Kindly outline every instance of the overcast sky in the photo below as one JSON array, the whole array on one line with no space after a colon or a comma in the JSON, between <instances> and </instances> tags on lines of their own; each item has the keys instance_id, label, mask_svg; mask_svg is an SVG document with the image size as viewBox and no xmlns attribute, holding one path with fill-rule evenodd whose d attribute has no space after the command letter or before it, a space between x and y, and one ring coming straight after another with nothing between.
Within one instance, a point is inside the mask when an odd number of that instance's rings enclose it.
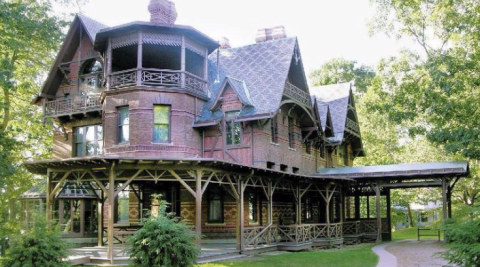
<instances>
[{"instance_id":1,"label":"overcast sky","mask_svg":"<svg viewBox=\"0 0 480 267\"><path fill-rule=\"evenodd\" d=\"M177 24L192 26L216 40L223 36L229 38L233 47L245 45L254 43L257 29L281 25L285 26L288 36L297 36L307 72L319 67L328 60L337 57L356 60L360 63L375 66L380 59L396 54L400 47L396 40L388 38L381 34L369 37L367 23L374 13L374 7L370 5L369 0L297 0L293 1L255 0L174 0L178 14ZM150 0L92 0L81 10L84 14L109 26L113 26L134 21L149 21L149 15L147 7Z\"/></svg>"}]
</instances>

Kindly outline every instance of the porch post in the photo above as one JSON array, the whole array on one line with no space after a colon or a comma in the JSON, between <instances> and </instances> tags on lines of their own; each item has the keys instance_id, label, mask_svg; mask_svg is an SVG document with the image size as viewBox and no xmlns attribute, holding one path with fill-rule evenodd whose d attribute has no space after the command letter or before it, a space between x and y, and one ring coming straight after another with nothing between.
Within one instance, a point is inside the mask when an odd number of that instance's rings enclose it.
<instances>
[{"instance_id":1,"label":"porch post","mask_svg":"<svg viewBox=\"0 0 480 267\"><path fill-rule=\"evenodd\" d=\"M296 207L296 222L298 225L302 224L301 217L301 198L302 198L301 196L300 185L297 185L295 191L296 189L296 202L297 200Z\"/></svg>"},{"instance_id":2,"label":"porch post","mask_svg":"<svg viewBox=\"0 0 480 267\"><path fill-rule=\"evenodd\" d=\"M343 186L341 185L340 184L339 194L339 198L340 204L339 202L340 216L340 222L342 222L343 223L345 219L344 208L345 201L344 198Z\"/></svg>"},{"instance_id":3,"label":"porch post","mask_svg":"<svg viewBox=\"0 0 480 267\"><path fill-rule=\"evenodd\" d=\"M355 193L354 199L355 215L355 219L358 220L360 219L360 196L358 194L358 190L356 190Z\"/></svg>"},{"instance_id":4,"label":"porch post","mask_svg":"<svg viewBox=\"0 0 480 267\"><path fill-rule=\"evenodd\" d=\"M103 211L104 207L103 203L104 199L104 194L102 189L101 197L102 198L98 200L97 205L97 230L98 240L97 244L99 247L103 247L103 239L104 237L103 232L104 228L103 223L103 216L104 212Z\"/></svg>"},{"instance_id":5,"label":"porch post","mask_svg":"<svg viewBox=\"0 0 480 267\"><path fill-rule=\"evenodd\" d=\"M376 207L377 227L377 238L376 242L378 243L382 242L382 230L381 211L381 203L380 186L378 180L374 186L374 187L376 195Z\"/></svg>"},{"instance_id":6,"label":"porch post","mask_svg":"<svg viewBox=\"0 0 480 267\"><path fill-rule=\"evenodd\" d=\"M329 184L325 187L326 189L326 218L326 222L329 229L330 221L330 200L331 200L329 196L330 196L329 189L330 185Z\"/></svg>"},{"instance_id":7,"label":"porch post","mask_svg":"<svg viewBox=\"0 0 480 267\"><path fill-rule=\"evenodd\" d=\"M106 58L106 84L107 90L110 90L111 84L111 80L112 62L112 43L111 38L108 38L108 44Z\"/></svg>"},{"instance_id":8,"label":"porch post","mask_svg":"<svg viewBox=\"0 0 480 267\"><path fill-rule=\"evenodd\" d=\"M240 243L238 247L241 252L244 251L244 243L245 245L244 238L244 230L245 226L244 213L244 187L244 183L243 179L240 178L238 182L239 198L237 210L240 212L237 212L238 216L238 220L239 230L240 240L239 238Z\"/></svg>"},{"instance_id":9,"label":"porch post","mask_svg":"<svg viewBox=\"0 0 480 267\"><path fill-rule=\"evenodd\" d=\"M268 219L267 225L273 226L273 197L272 182L270 179L267 184L268 203L267 208L267 221ZM267 243L268 241L268 245L271 245L271 233L270 235L269 233ZM271 228L268 230L271 231ZM262 212L261 210L260 208L260 212Z\"/></svg>"},{"instance_id":10,"label":"porch post","mask_svg":"<svg viewBox=\"0 0 480 267\"><path fill-rule=\"evenodd\" d=\"M53 219L53 202L50 196L52 191L52 174L49 168L47 171L47 177L46 196L46 205L45 209L47 222L51 222Z\"/></svg>"},{"instance_id":11,"label":"porch post","mask_svg":"<svg viewBox=\"0 0 480 267\"><path fill-rule=\"evenodd\" d=\"M115 161L111 166L109 174L109 178L108 199L109 208L108 219L108 247L107 252L108 260L109 258L111 264L114 264L114 216L115 208L114 210L115 190Z\"/></svg>"},{"instance_id":12,"label":"porch post","mask_svg":"<svg viewBox=\"0 0 480 267\"><path fill-rule=\"evenodd\" d=\"M386 198L387 212L388 230L390 242L392 239L392 233L391 216L391 193L390 189L386 189Z\"/></svg>"},{"instance_id":13,"label":"porch post","mask_svg":"<svg viewBox=\"0 0 480 267\"><path fill-rule=\"evenodd\" d=\"M448 218L452 218L452 202L451 198L452 194L452 189L450 188L448 188L447 193L447 198L448 206L447 208Z\"/></svg>"},{"instance_id":14,"label":"porch post","mask_svg":"<svg viewBox=\"0 0 480 267\"><path fill-rule=\"evenodd\" d=\"M202 224L202 178L203 174L201 170L197 170L196 173L196 221L195 225L196 237L196 243L200 248L201 246Z\"/></svg>"}]
</instances>

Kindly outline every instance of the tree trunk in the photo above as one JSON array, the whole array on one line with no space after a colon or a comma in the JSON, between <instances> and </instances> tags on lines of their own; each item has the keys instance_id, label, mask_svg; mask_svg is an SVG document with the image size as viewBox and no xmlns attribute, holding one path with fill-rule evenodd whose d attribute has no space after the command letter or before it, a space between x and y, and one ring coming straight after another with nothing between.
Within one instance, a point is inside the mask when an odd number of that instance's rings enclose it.
<instances>
[{"instance_id":1,"label":"tree trunk","mask_svg":"<svg viewBox=\"0 0 480 267\"><path fill-rule=\"evenodd\" d=\"M410 203L407 203L407 214L409 221L409 225L410 227L414 227L413 221L413 217L411 208L410 207Z\"/></svg>"}]
</instances>

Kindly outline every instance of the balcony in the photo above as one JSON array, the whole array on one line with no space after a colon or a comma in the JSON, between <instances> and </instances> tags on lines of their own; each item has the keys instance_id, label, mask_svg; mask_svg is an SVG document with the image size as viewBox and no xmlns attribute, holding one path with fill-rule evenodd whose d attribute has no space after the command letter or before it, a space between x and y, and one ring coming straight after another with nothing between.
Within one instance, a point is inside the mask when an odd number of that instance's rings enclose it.
<instances>
[{"instance_id":1,"label":"balcony","mask_svg":"<svg viewBox=\"0 0 480 267\"><path fill-rule=\"evenodd\" d=\"M299 104L306 106L307 108L311 108L311 101L310 96L308 93L294 85L289 82L286 82L285 90L284 91L284 95L288 97L293 100Z\"/></svg>"},{"instance_id":2,"label":"balcony","mask_svg":"<svg viewBox=\"0 0 480 267\"><path fill-rule=\"evenodd\" d=\"M101 112L102 108L99 95L89 95L85 96L76 96L69 98L51 101L46 102L44 106L44 118L59 117L66 116L70 116L78 114L84 114L96 112Z\"/></svg>"},{"instance_id":3,"label":"balcony","mask_svg":"<svg viewBox=\"0 0 480 267\"><path fill-rule=\"evenodd\" d=\"M203 97L207 96L207 81L193 74L186 71L162 69L151 69L144 68L140 69L132 69L123 71L115 72L110 75L110 90L126 88L136 86L143 86L169 88L182 89L196 95L203 96Z\"/></svg>"},{"instance_id":4,"label":"balcony","mask_svg":"<svg viewBox=\"0 0 480 267\"><path fill-rule=\"evenodd\" d=\"M358 123L353 120L349 118L347 118L346 121L346 130L350 133L358 137L360 137L360 128Z\"/></svg>"}]
</instances>

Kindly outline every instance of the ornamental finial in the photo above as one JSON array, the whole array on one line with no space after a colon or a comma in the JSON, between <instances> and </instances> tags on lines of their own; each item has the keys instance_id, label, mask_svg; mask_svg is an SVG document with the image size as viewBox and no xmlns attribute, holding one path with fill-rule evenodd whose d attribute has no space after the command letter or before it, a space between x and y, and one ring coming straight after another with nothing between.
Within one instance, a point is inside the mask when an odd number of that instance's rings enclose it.
<instances>
[{"instance_id":1,"label":"ornamental finial","mask_svg":"<svg viewBox=\"0 0 480 267\"><path fill-rule=\"evenodd\" d=\"M175 5L173 2L166 0L151 0L149 4L148 9L151 15L151 17L150 21L154 23L174 24L177 18L177 14L176 10Z\"/></svg>"}]
</instances>

